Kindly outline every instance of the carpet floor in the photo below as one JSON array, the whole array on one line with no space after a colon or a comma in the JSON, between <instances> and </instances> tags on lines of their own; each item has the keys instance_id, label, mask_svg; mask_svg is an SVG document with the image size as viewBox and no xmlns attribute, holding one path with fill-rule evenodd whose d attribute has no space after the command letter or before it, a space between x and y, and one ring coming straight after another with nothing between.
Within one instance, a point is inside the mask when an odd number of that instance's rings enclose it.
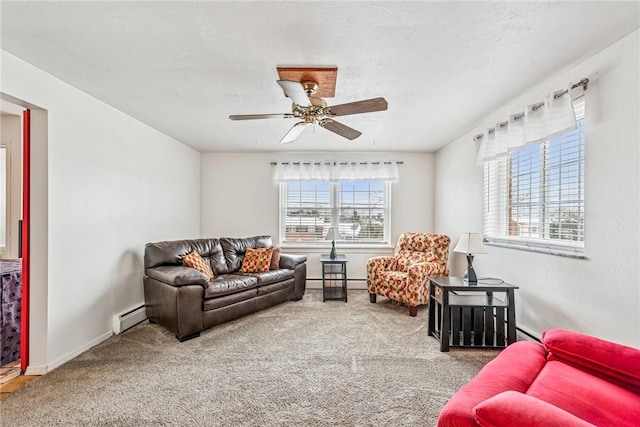
<instances>
[{"instance_id":1,"label":"carpet floor","mask_svg":"<svg viewBox=\"0 0 640 427\"><path fill-rule=\"evenodd\" d=\"M451 396L497 354L497 350L453 349L447 353L440 352L437 340L427 336L427 309L422 307L415 318L409 317L407 309L380 297L377 304L369 304L367 291L349 291L349 303L338 301L322 302L321 291L309 290L302 301L285 303L210 329L197 338L181 343L162 327L145 322L100 344L12 394L0 403L1 426L379 426L434 426L441 409Z\"/></svg>"}]
</instances>

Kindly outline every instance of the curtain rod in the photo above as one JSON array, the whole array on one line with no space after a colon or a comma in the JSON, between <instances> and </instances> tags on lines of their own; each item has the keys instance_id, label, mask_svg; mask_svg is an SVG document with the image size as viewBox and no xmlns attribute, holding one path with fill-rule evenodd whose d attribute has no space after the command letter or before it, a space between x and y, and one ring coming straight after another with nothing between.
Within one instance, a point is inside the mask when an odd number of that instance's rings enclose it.
<instances>
[{"instance_id":1,"label":"curtain rod","mask_svg":"<svg viewBox=\"0 0 640 427\"><path fill-rule=\"evenodd\" d=\"M570 89L574 89L582 85L584 91L588 88L589 78L582 78L580 81L572 85ZM554 99L557 99L569 92L569 89L565 89L554 94ZM544 102L540 102L533 105L531 110L535 111L544 105ZM514 114L514 120L519 120L525 116L524 111L523 113ZM505 121L495 124L502 129L508 125L508 121ZM481 140L484 136L484 134L477 134L473 139L474 142ZM492 129L488 129L488 133L491 134L495 133L495 128L490 128Z\"/></svg>"},{"instance_id":2,"label":"curtain rod","mask_svg":"<svg viewBox=\"0 0 640 427\"><path fill-rule=\"evenodd\" d=\"M291 164L296 165L301 165L299 164L306 165L337 165L335 164L344 165L354 165L359 164L364 165L369 163L372 164L392 164L393 162L388 161L386 162L280 162L280 164L287 165ZM405 163L402 161L396 161L395 163L399 165L403 165ZM271 165L277 165L279 162L271 162Z\"/></svg>"},{"instance_id":3,"label":"curtain rod","mask_svg":"<svg viewBox=\"0 0 640 427\"><path fill-rule=\"evenodd\" d=\"M583 86L583 90L587 90L589 80L588 78L584 78L579 81L579 82L572 85L570 89L574 89L580 86ZM554 98L557 99L569 91L565 89L565 90L554 95Z\"/></svg>"}]
</instances>

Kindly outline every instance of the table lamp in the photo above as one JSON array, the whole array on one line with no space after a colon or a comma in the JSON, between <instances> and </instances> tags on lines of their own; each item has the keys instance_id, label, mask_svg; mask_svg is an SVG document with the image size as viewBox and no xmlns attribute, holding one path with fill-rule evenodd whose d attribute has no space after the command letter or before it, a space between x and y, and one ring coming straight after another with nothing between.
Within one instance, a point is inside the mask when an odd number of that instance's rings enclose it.
<instances>
[{"instance_id":1,"label":"table lamp","mask_svg":"<svg viewBox=\"0 0 640 427\"><path fill-rule=\"evenodd\" d=\"M472 263L474 258L473 254L483 254L487 253L485 245L482 243L482 239L479 233L471 233L469 232L462 235L453 251L455 252L468 254L467 255L468 266L463 279L467 281L471 284L477 284L477 278Z\"/></svg>"},{"instance_id":2,"label":"table lamp","mask_svg":"<svg viewBox=\"0 0 640 427\"><path fill-rule=\"evenodd\" d=\"M335 238L340 235L335 227L329 227L327 233L325 237L325 240L331 240L332 242L332 247L331 251L329 255L330 259L335 259L337 256L335 245Z\"/></svg>"}]
</instances>

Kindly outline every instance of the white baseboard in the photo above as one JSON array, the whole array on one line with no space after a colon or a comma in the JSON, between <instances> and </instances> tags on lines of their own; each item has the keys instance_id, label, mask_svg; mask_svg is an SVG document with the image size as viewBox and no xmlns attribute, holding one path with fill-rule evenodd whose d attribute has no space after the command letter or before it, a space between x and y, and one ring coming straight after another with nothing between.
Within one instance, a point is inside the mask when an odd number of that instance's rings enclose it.
<instances>
[{"instance_id":1,"label":"white baseboard","mask_svg":"<svg viewBox=\"0 0 640 427\"><path fill-rule=\"evenodd\" d=\"M25 371L25 375L33 375L38 376L46 374L47 372L46 366L28 366Z\"/></svg>"},{"instance_id":2,"label":"white baseboard","mask_svg":"<svg viewBox=\"0 0 640 427\"><path fill-rule=\"evenodd\" d=\"M91 341L80 348L48 364L44 368L44 372L41 371L42 367L34 367L34 371L37 368L37 371L43 373L33 374L36 375L42 375L47 373L53 370L76 357L81 354L93 347L99 344L112 336L113 336L113 332L109 331ZM27 370L28 372L31 367L28 367Z\"/></svg>"}]
</instances>

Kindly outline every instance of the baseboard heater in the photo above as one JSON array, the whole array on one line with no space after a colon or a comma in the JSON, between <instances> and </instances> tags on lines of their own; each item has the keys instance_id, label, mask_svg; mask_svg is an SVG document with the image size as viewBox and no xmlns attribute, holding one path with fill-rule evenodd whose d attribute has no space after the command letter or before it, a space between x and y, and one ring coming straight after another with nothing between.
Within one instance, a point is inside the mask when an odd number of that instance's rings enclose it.
<instances>
[{"instance_id":1,"label":"baseboard heater","mask_svg":"<svg viewBox=\"0 0 640 427\"><path fill-rule=\"evenodd\" d=\"M147 319L146 314L145 308L144 304L133 308L121 314L113 316L113 332L117 335Z\"/></svg>"}]
</instances>

